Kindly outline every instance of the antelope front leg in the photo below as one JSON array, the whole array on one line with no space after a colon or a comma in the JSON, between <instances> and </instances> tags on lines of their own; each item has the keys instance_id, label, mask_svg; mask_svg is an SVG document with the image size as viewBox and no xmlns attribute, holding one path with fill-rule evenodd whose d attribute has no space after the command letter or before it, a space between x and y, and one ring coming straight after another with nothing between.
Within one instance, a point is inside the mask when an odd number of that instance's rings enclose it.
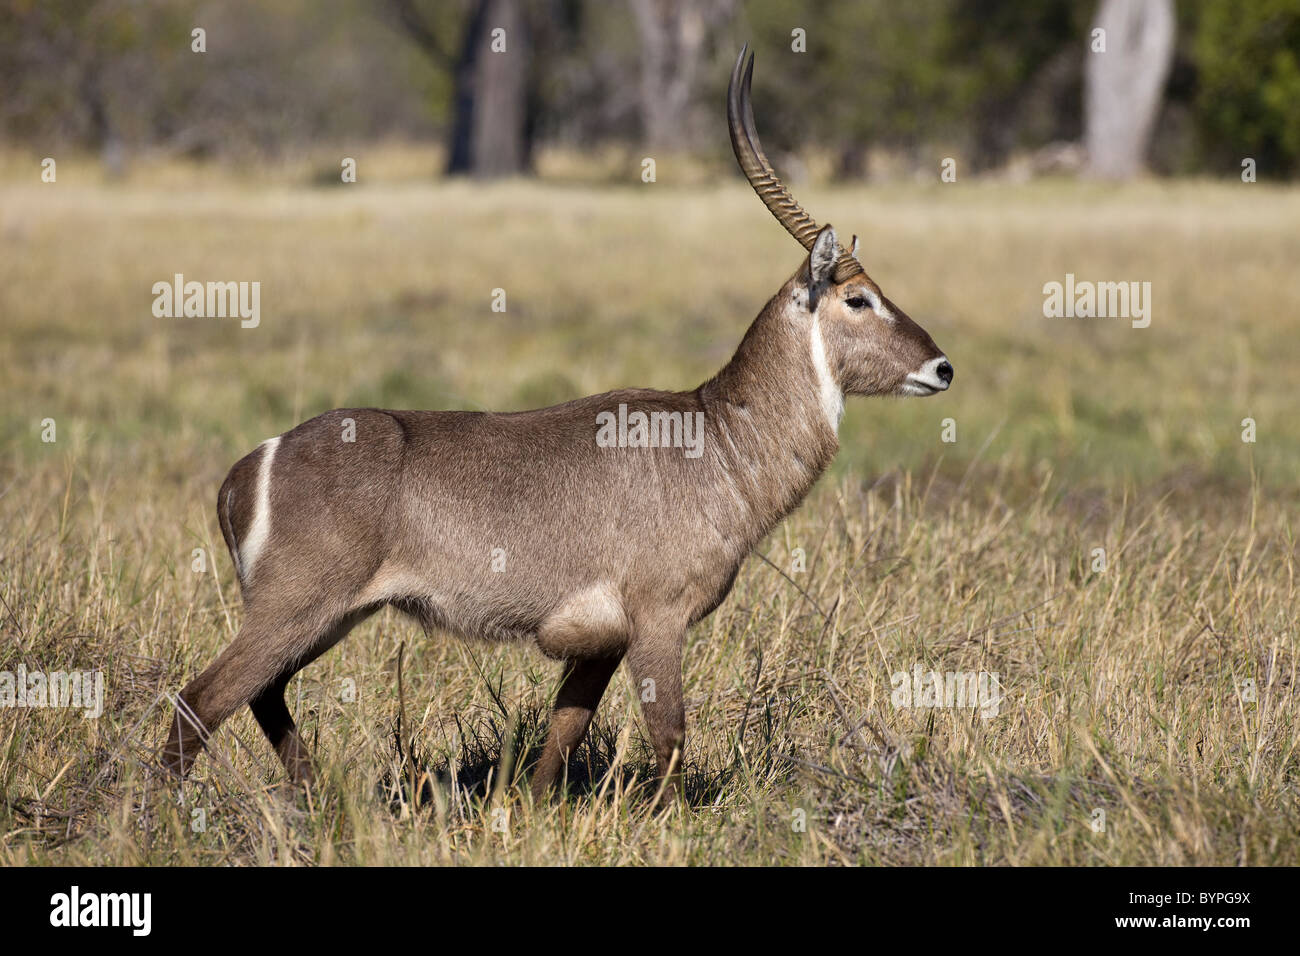
<instances>
[{"instance_id":1,"label":"antelope front leg","mask_svg":"<svg viewBox=\"0 0 1300 956\"><path fill-rule=\"evenodd\" d=\"M534 801L538 802L547 797L567 763L570 755L586 733L593 715L613 673L619 664L620 657L575 661L567 664L557 695L553 714L543 752L533 773L532 786Z\"/></svg>"},{"instance_id":2,"label":"antelope front leg","mask_svg":"<svg viewBox=\"0 0 1300 956\"><path fill-rule=\"evenodd\" d=\"M682 655L685 633L684 627L658 627L638 632L629 649L627 657L635 692L640 700L643 714L657 758L658 775L662 785L664 796L682 797L681 769L685 732L685 716L682 685Z\"/></svg>"}]
</instances>

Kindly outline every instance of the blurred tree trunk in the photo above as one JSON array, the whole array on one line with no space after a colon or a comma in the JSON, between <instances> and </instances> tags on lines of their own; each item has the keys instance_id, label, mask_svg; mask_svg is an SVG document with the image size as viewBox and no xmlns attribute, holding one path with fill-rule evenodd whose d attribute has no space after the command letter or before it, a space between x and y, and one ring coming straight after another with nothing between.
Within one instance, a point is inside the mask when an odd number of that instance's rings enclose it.
<instances>
[{"instance_id":1,"label":"blurred tree trunk","mask_svg":"<svg viewBox=\"0 0 1300 956\"><path fill-rule=\"evenodd\" d=\"M731 18L736 0L628 0L636 23L641 50L640 110L643 133L648 147L675 151L685 146L688 129L687 118L706 41L711 32Z\"/></svg>"},{"instance_id":2,"label":"blurred tree trunk","mask_svg":"<svg viewBox=\"0 0 1300 956\"><path fill-rule=\"evenodd\" d=\"M118 180L124 175L126 167L126 151L113 120L103 82L103 71L98 56L88 56L82 61L80 87L88 119L90 141L99 150L106 176L111 180Z\"/></svg>"},{"instance_id":3,"label":"blurred tree trunk","mask_svg":"<svg viewBox=\"0 0 1300 956\"><path fill-rule=\"evenodd\" d=\"M531 128L527 87L530 55L528 29L519 0L473 0L462 30L458 52L452 57L431 17L425 15L413 0L389 0L404 31L424 52L450 71L453 79L453 121L449 132L447 173L494 179L524 172L531 167ZM504 51L493 51L503 41ZM503 29L504 37L493 32Z\"/></svg>"},{"instance_id":4,"label":"blurred tree trunk","mask_svg":"<svg viewBox=\"0 0 1300 956\"><path fill-rule=\"evenodd\" d=\"M448 172L491 178L523 173L530 165L530 151L526 130L525 94L528 71L528 39L518 0L480 0L466 31L456 77L456 112ZM492 52L493 30L505 29L506 52Z\"/></svg>"},{"instance_id":5,"label":"blurred tree trunk","mask_svg":"<svg viewBox=\"0 0 1300 956\"><path fill-rule=\"evenodd\" d=\"M1088 157L1088 170L1091 175L1111 179L1127 179L1141 171L1173 57L1175 34L1173 0L1101 0L1093 27L1105 30L1105 52L1094 52L1090 45L1085 64L1085 141Z\"/></svg>"}]
</instances>

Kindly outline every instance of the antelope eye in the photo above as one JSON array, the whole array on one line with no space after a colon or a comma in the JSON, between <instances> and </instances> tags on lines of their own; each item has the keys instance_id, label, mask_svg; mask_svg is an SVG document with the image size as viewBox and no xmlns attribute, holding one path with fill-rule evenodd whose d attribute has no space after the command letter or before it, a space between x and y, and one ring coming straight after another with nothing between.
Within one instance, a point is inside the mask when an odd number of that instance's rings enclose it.
<instances>
[{"instance_id":1,"label":"antelope eye","mask_svg":"<svg viewBox=\"0 0 1300 956\"><path fill-rule=\"evenodd\" d=\"M870 304L869 300L862 296L852 296L845 300L847 305L851 308L856 309L862 309L867 308Z\"/></svg>"}]
</instances>

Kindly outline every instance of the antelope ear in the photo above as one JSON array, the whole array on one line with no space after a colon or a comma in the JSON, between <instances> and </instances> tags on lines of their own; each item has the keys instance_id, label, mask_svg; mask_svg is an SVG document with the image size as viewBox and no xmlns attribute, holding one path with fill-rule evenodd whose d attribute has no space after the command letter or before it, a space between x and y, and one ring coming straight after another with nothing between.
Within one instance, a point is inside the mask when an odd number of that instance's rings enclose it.
<instances>
[{"instance_id":1,"label":"antelope ear","mask_svg":"<svg viewBox=\"0 0 1300 956\"><path fill-rule=\"evenodd\" d=\"M819 233L809 256L808 262L809 272L808 291L809 311L815 311L817 300L828 284L833 282L833 276L838 258L838 246L835 229L827 224Z\"/></svg>"}]
</instances>

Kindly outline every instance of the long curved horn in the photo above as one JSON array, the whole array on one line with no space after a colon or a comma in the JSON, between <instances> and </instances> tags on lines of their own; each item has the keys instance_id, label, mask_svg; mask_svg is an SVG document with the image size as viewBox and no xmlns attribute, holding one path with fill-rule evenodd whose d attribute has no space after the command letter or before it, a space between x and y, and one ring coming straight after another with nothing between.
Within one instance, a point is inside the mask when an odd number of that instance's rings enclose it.
<instances>
[{"instance_id":1,"label":"long curved horn","mask_svg":"<svg viewBox=\"0 0 1300 956\"><path fill-rule=\"evenodd\" d=\"M752 53L745 66L746 43L741 49L730 80L727 99L728 126L734 153L741 168L753 189L775 217L805 249L811 250L820 230L818 224L798 203L777 175L762 148L755 125L751 99L751 87L754 57ZM865 271L853 255L842 250L836 265L835 279L838 283Z\"/></svg>"}]
</instances>

